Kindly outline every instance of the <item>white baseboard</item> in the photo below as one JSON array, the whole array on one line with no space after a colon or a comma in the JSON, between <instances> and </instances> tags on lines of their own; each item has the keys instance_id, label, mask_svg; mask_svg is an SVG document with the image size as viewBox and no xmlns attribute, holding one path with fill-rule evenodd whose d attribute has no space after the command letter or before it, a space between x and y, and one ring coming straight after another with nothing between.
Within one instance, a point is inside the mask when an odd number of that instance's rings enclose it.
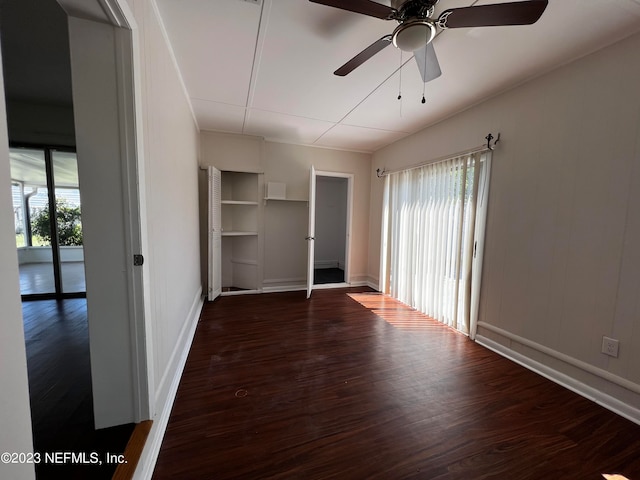
<instances>
[{"instance_id":1,"label":"white baseboard","mask_svg":"<svg viewBox=\"0 0 640 480\"><path fill-rule=\"evenodd\" d=\"M349 286L354 287L361 287L366 286L370 287L371 286L369 281L365 280L357 280L359 281L355 281L349 282Z\"/></svg>"},{"instance_id":2,"label":"white baseboard","mask_svg":"<svg viewBox=\"0 0 640 480\"><path fill-rule=\"evenodd\" d=\"M224 291L220 293L220 297L229 296L245 295L250 294L257 294L262 293L262 289L255 289L253 290L238 290Z\"/></svg>"},{"instance_id":3,"label":"white baseboard","mask_svg":"<svg viewBox=\"0 0 640 480\"><path fill-rule=\"evenodd\" d=\"M285 285L289 285L302 284L306 285L307 277L291 277L287 278L278 278L264 279L262 283L264 288L265 285L272 285L276 284L276 286Z\"/></svg>"},{"instance_id":4,"label":"white baseboard","mask_svg":"<svg viewBox=\"0 0 640 480\"><path fill-rule=\"evenodd\" d=\"M361 279L356 281L349 282L351 286L356 287L367 286L376 291L379 291L379 287L377 281L372 280L371 277L366 277L365 279ZM363 277L358 277L361 278Z\"/></svg>"},{"instance_id":5,"label":"white baseboard","mask_svg":"<svg viewBox=\"0 0 640 480\"><path fill-rule=\"evenodd\" d=\"M306 290L307 286L306 285L307 280L306 277L292 277L288 278L273 278L264 280L262 289L263 293L279 293L284 292Z\"/></svg>"},{"instance_id":6,"label":"white baseboard","mask_svg":"<svg viewBox=\"0 0 640 480\"><path fill-rule=\"evenodd\" d=\"M280 285L268 287L263 287L262 292L265 293L278 293L295 291L299 291L306 290L307 286L300 284L293 285Z\"/></svg>"},{"instance_id":7,"label":"white baseboard","mask_svg":"<svg viewBox=\"0 0 640 480\"><path fill-rule=\"evenodd\" d=\"M336 288L346 288L354 286L352 283L340 282L336 283L316 284L313 285L313 290L333 289Z\"/></svg>"},{"instance_id":8,"label":"white baseboard","mask_svg":"<svg viewBox=\"0 0 640 480\"><path fill-rule=\"evenodd\" d=\"M181 331L167 368L160 383L160 395L156 395L155 410L153 417L153 424L148 436L141 456L133 476L133 480L150 480L152 476L178 388L198 323L204 302L201 288L196 295L190 311ZM166 389L166 394L162 394Z\"/></svg>"},{"instance_id":9,"label":"white baseboard","mask_svg":"<svg viewBox=\"0 0 640 480\"><path fill-rule=\"evenodd\" d=\"M478 334L475 339L477 343L503 356L584 397L635 423L640 425L640 410L632 405L612 396L600 389L595 388L573 377L529 357L485 336ZM598 376L600 382L607 382L605 378ZM594 372L584 372L587 374L595 376ZM533 348L532 344L527 347ZM619 389L620 385L614 386ZM610 382L613 388L614 383Z\"/></svg>"}]
</instances>

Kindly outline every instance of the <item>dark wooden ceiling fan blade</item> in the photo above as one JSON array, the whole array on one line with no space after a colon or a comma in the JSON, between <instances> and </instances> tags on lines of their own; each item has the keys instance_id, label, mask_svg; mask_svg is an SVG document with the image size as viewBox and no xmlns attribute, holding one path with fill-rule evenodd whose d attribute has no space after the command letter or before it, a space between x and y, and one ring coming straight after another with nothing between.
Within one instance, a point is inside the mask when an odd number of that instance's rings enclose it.
<instances>
[{"instance_id":1,"label":"dark wooden ceiling fan blade","mask_svg":"<svg viewBox=\"0 0 640 480\"><path fill-rule=\"evenodd\" d=\"M382 19L393 19L397 11L391 7L368 0L308 0L314 3L329 6L349 11Z\"/></svg>"},{"instance_id":2,"label":"dark wooden ceiling fan blade","mask_svg":"<svg viewBox=\"0 0 640 480\"><path fill-rule=\"evenodd\" d=\"M525 1L467 7L446 10L438 17L438 25L444 28L457 28L510 25L527 25L535 23L541 16L548 4L548 0L530 0Z\"/></svg>"},{"instance_id":3,"label":"dark wooden ceiling fan blade","mask_svg":"<svg viewBox=\"0 0 640 480\"><path fill-rule=\"evenodd\" d=\"M386 35L375 42L366 48L335 71L334 74L338 76L345 76L361 65L386 47L391 44L392 35Z\"/></svg>"}]
</instances>

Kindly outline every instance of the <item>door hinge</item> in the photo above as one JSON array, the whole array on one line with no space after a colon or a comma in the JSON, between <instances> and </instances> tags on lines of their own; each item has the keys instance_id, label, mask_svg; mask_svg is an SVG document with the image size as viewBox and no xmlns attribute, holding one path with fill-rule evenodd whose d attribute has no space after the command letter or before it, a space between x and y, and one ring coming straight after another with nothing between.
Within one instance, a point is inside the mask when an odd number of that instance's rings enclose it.
<instances>
[{"instance_id":1,"label":"door hinge","mask_svg":"<svg viewBox=\"0 0 640 480\"><path fill-rule=\"evenodd\" d=\"M133 257L133 265L136 266L142 266L144 262L144 258L143 255L139 254L134 254Z\"/></svg>"}]
</instances>

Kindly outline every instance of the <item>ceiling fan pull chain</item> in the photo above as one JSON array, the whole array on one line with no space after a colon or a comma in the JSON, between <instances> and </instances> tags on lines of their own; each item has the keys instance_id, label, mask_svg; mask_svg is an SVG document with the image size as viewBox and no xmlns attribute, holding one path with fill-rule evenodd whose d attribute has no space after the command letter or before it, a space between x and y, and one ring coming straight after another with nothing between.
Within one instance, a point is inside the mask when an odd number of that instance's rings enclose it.
<instances>
[{"instance_id":1,"label":"ceiling fan pull chain","mask_svg":"<svg viewBox=\"0 0 640 480\"><path fill-rule=\"evenodd\" d=\"M402 82L402 59L403 61L402 54L402 50L400 50L400 63L399 82L399 91L397 99L400 100L401 100L402 96L401 94Z\"/></svg>"},{"instance_id":2,"label":"ceiling fan pull chain","mask_svg":"<svg viewBox=\"0 0 640 480\"><path fill-rule=\"evenodd\" d=\"M427 54L428 48L424 48L424 57L425 79L427 78L426 74L427 66ZM424 104L426 103L425 94L426 81L423 82L423 87L422 98L421 103ZM429 39L427 37L426 42L427 45L429 43Z\"/></svg>"}]
</instances>

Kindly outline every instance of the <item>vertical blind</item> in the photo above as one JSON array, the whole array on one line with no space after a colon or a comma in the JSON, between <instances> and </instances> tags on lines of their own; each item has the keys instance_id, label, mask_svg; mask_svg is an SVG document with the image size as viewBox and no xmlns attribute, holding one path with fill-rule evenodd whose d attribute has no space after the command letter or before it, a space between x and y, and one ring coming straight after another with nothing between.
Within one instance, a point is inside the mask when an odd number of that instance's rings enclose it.
<instances>
[{"instance_id":1,"label":"vertical blind","mask_svg":"<svg viewBox=\"0 0 640 480\"><path fill-rule=\"evenodd\" d=\"M472 298L477 302L477 297L472 290L472 276L478 284L480 277L473 272L474 252L478 247L479 234L483 235L488 178L489 152L477 152L456 157L440 162L390 174L385 178L382 271L384 292L430 316L465 333L471 333L473 327L471 318ZM482 203L481 212L477 207L479 197ZM476 218L482 219L481 225Z\"/></svg>"}]
</instances>

